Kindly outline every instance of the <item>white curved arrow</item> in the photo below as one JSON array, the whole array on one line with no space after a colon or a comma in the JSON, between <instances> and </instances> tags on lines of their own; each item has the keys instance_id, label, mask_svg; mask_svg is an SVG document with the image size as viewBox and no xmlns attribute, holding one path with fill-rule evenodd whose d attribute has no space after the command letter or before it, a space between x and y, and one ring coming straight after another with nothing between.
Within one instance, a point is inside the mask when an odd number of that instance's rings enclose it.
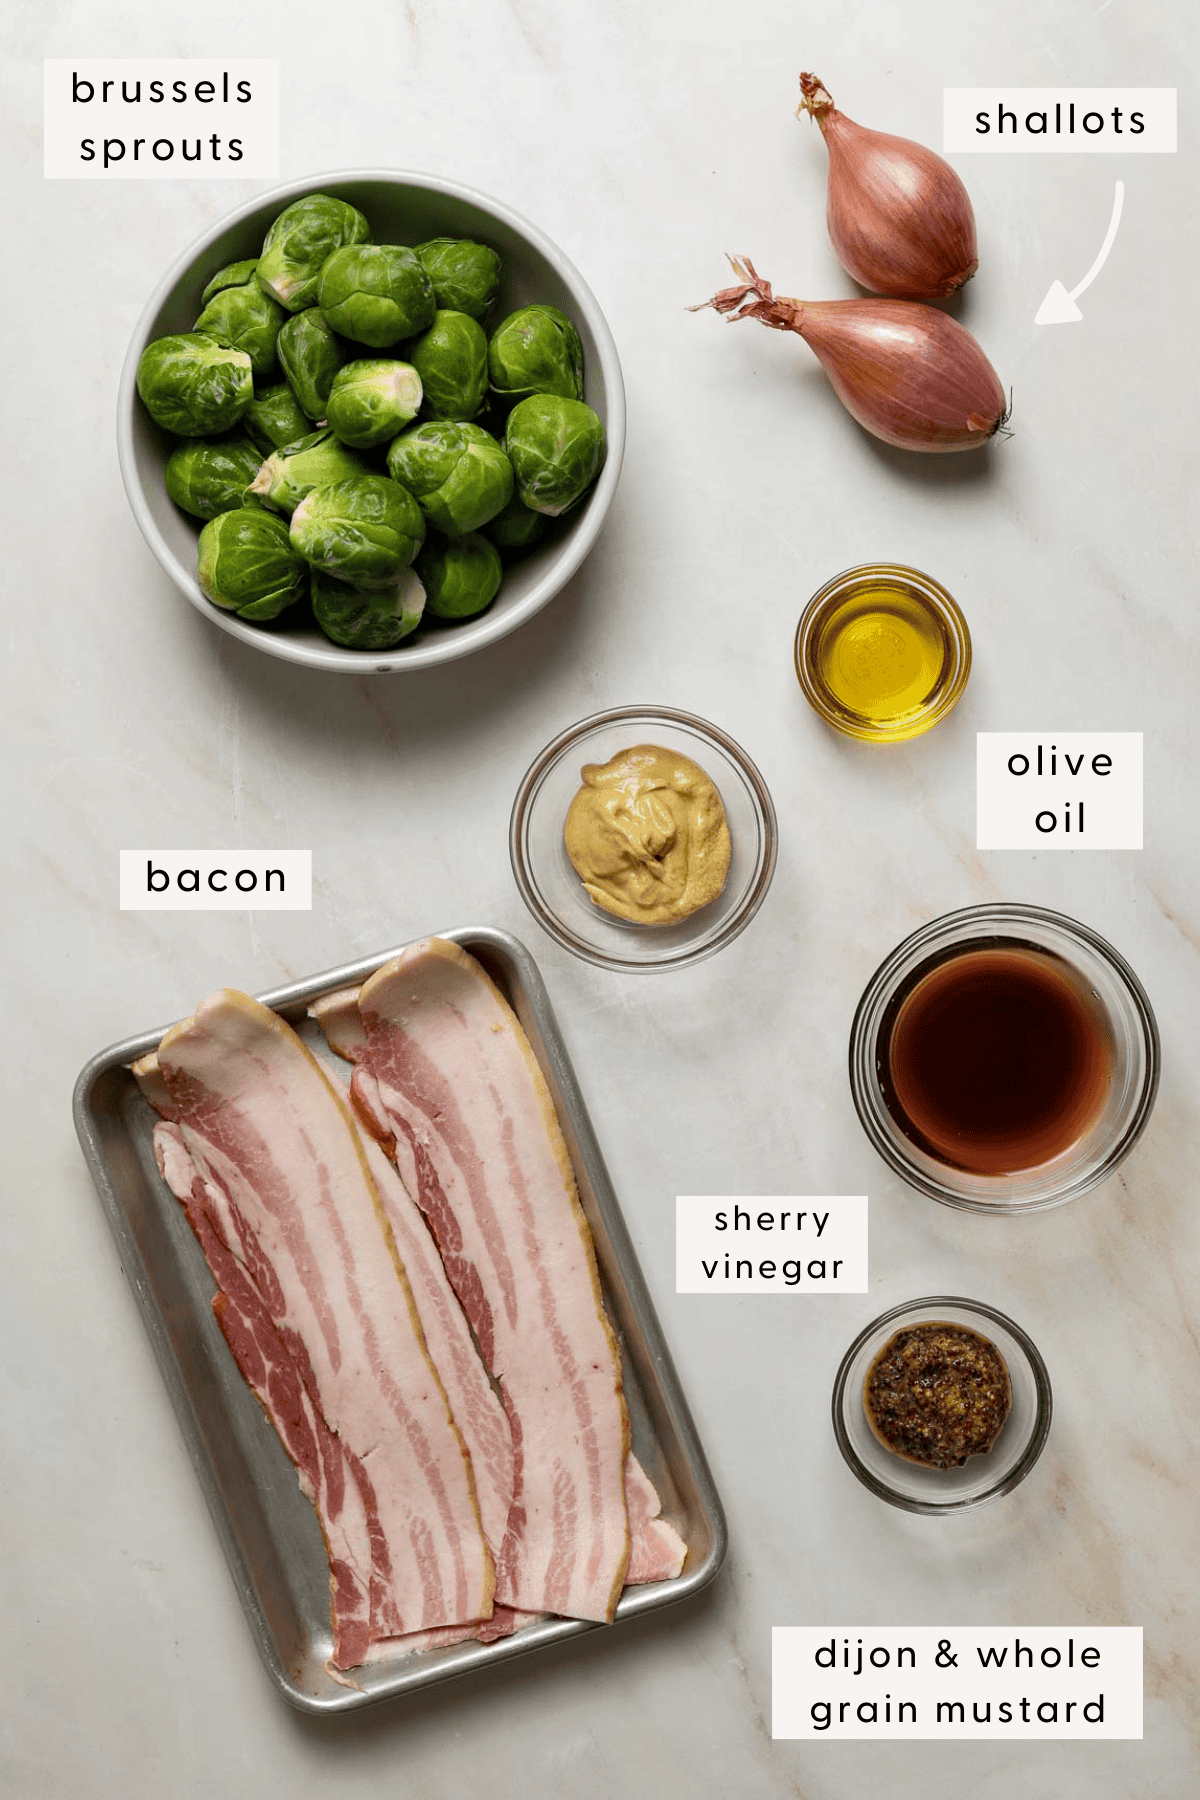
<instances>
[{"instance_id":1,"label":"white curved arrow","mask_svg":"<svg viewBox=\"0 0 1200 1800\"><path fill-rule=\"evenodd\" d=\"M1077 297L1091 285L1107 258L1114 242L1123 210L1124 184L1119 179L1116 184L1112 214L1102 246L1094 262L1082 280L1068 293L1060 281L1054 281L1035 316L1035 324L1076 322L1082 319L1082 314L1075 304Z\"/></svg>"}]
</instances>

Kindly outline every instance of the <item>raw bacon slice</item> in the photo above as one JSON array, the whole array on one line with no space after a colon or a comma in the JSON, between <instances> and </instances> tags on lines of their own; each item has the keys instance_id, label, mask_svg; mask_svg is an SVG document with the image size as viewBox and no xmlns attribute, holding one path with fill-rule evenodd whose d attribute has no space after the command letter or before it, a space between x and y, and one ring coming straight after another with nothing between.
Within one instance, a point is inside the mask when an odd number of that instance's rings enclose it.
<instances>
[{"instance_id":1,"label":"raw bacon slice","mask_svg":"<svg viewBox=\"0 0 1200 1800\"><path fill-rule=\"evenodd\" d=\"M369 980L358 997L363 1041L344 1040L358 1063L352 1089L360 1118L381 1136L429 1223L487 1366L500 1380L516 1456L514 1497L497 1567L496 1601L519 1610L611 1620L628 1564L629 1539L623 1476L629 1440L616 1343L603 1309L590 1232L579 1204L567 1151L543 1077L516 1017L476 961L449 941L433 939L409 948Z\"/></svg>"},{"instance_id":2,"label":"raw bacon slice","mask_svg":"<svg viewBox=\"0 0 1200 1800\"><path fill-rule=\"evenodd\" d=\"M205 1187L215 1230L262 1296L316 1412L358 1468L372 1550L370 1640L488 1617L492 1608L493 1564L481 1532L468 1460L423 1340L401 1261L352 1123L319 1066L285 1022L243 995L224 989L165 1036L157 1060L183 1144Z\"/></svg>"},{"instance_id":3,"label":"raw bacon slice","mask_svg":"<svg viewBox=\"0 0 1200 1800\"><path fill-rule=\"evenodd\" d=\"M384 1578L374 1553L368 1497L361 1482L361 1464L329 1429L304 1384L287 1342L278 1330L259 1289L222 1235L219 1206L193 1163L177 1125L161 1122L154 1130L154 1149L161 1174L183 1207L218 1284L212 1308L241 1373L257 1397L297 1469L301 1488L314 1506L326 1545L331 1577L331 1620L334 1640L333 1663L343 1669L359 1665L367 1658L371 1642L371 1597Z\"/></svg>"},{"instance_id":4,"label":"raw bacon slice","mask_svg":"<svg viewBox=\"0 0 1200 1800\"><path fill-rule=\"evenodd\" d=\"M645 1584L675 1578L681 1573L687 1552L685 1541L668 1521L661 1517L661 1504L657 1491L632 1451L626 1462L625 1485L631 1543L630 1560L625 1580L627 1586Z\"/></svg>"}]
</instances>

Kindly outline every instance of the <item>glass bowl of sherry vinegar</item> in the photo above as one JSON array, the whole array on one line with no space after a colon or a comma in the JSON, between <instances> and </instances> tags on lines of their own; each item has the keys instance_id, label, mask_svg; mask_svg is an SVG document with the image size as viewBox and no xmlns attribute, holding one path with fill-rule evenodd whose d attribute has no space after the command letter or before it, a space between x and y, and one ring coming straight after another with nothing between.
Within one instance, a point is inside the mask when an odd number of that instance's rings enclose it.
<instances>
[{"instance_id":1,"label":"glass bowl of sherry vinegar","mask_svg":"<svg viewBox=\"0 0 1200 1800\"><path fill-rule=\"evenodd\" d=\"M964 692L971 665L971 640L966 620L952 596L927 574L901 565L881 564L856 567L833 578L813 597L800 620L795 643L796 672L805 697L821 718L840 733L863 742L892 743L909 740L929 730L948 714Z\"/></svg>"},{"instance_id":2,"label":"glass bowl of sherry vinegar","mask_svg":"<svg viewBox=\"0 0 1200 1800\"><path fill-rule=\"evenodd\" d=\"M1061 1205L1107 1180L1140 1137L1152 1110L1159 1080L1159 1038L1151 1004L1137 976L1115 949L1091 929L1063 915L1020 904L993 904L962 910L933 921L904 940L873 974L856 1011L850 1040L850 1081L859 1118L878 1153L911 1185L944 1204L986 1213L1014 1214Z\"/></svg>"}]
</instances>

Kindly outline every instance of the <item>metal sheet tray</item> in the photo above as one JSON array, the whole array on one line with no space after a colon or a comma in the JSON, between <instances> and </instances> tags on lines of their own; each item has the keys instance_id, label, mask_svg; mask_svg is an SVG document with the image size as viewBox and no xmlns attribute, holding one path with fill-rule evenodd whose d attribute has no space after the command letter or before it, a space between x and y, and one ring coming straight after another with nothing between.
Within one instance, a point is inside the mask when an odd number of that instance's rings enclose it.
<instances>
[{"instance_id":1,"label":"metal sheet tray","mask_svg":"<svg viewBox=\"0 0 1200 1800\"><path fill-rule=\"evenodd\" d=\"M157 1047L166 1025L114 1045L92 1058L78 1077L73 1102L77 1133L138 1302L260 1653L285 1699L308 1713L342 1713L563 1642L587 1631L617 1631L621 1623L696 1594L714 1578L725 1555L726 1533L722 1510L537 967L522 943L498 929L466 927L441 933L476 955L513 1006L532 1044L558 1111L595 1242L606 1302L621 1345L633 1446L689 1550L683 1572L677 1579L624 1591L612 1627L550 1618L488 1646L474 1642L383 1661L354 1672L355 1688L336 1683L324 1667L332 1649L326 1556L316 1514L299 1489L295 1469L236 1366L210 1309L215 1283L181 1208L157 1173L151 1139L156 1116L140 1093L127 1065ZM393 950L258 996L318 1047L306 1009L318 996L365 979L398 952Z\"/></svg>"}]
</instances>

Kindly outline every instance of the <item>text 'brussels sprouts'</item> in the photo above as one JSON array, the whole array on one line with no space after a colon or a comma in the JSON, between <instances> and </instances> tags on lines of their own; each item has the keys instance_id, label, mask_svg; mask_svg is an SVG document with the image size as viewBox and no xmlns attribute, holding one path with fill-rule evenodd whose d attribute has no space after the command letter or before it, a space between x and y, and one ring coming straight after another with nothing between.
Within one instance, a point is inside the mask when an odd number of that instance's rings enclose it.
<instances>
[{"instance_id":1,"label":"text 'brussels sprouts'","mask_svg":"<svg viewBox=\"0 0 1200 1800\"><path fill-rule=\"evenodd\" d=\"M333 642L348 648L375 651L391 649L413 632L420 623L425 605L425 590L415 570L406 568L396 582L384 589L368 589L352 586L314 568L310 572L313 615L324 634Z\"/></svg>"},{"instance_id":2,"label":"text 'brussels sprouts'","mask_svg":"<svg viewBox=\"0 0 1200 1800\"><path fill-rule=\"evenodd\" d=\"M252 483L251 493L266 505L289 516L309 492L318 487L370 473L359 457L338 441L330 429L306 436L274 453L261 464Z\"/></svg>"},{"instance_id":3,"label":"text 'brussels sprouts'","mask_svg":"<svg viewBox=\"0 0 1200 1800\"><path fill-rule=\"evenodd\" d=\"M395 581L410 563L424 540L425 528L421 512L411 494L393 479L366 475L314 489L298 505L291 521L291 543L305 561L344 581L367 588L382 588Z\"/></svg>"},{"instance_id":4,"label":"text 'brussels sprouts'","mask_svg":"<svg viewBox=\"0 0 1200 1800\"><path fill-rule=\"evenodd\" d=\"M215 436L231 429L238 422L254 395L251 362L244 352L227 348L206 335L191 333L164 337L151 342L141 355L136 378L137 391L154 421L166 430L185 437Z\"/></svg>"},{"instance_id":5,"label":"text 'brussels sprouts'","mask_svg":"<svg viewBox=\"0 0 1200 1800\"><path fill-rule=\"evenodd\" d=\"M370 227L364 215L348 203L318 192L301 198L284 210L269 228L258 264L257 279L266 292L293 313L316 303L320 270L330 254L341 247L366 242L370 237Z\"/></svg>"},{"instance_id":6,"label":"text 'brussels sprouts'","mask_svg":"<svg viewBox=\"0 0 1200 1800\"><path fill-rule=\"evenodd\" d=\"M318 291L319 304L331 326L342 335L372 348L385 348L426 328L432 322L436 308L431 282L414 251L403 246L363 244L335 251L322 267Z\"/></svg>"},{"instance_id":7,"label":"text 'brussels sprouts'","mask_svg":"<svg viewBox=\"0 0 1200 1800\"><path fill-rule=\"evenodd\" d=\"M425 585L427 610L444 619L461 619L474 616L490 605L500 587L503 573L500 556L494 545L480 533L472 533L457 539L440 539L427 545L417 562L417 571Z\"/></svg>"},{"instance_id":8,"label":"text 'brussels sprouts'","mask_svg":"<svg viewBox=\"0 0 1200 1800\"><path fill-rule=\"evenodd\" d=\"M248 622L261 623L272 620L302 597L306 586L306 567L291 545L287 526L278 517L254 507L225 512L208 522L200 532L198 551L198 580L204 594L216 607L233 612Z\"/></svg>"},{"instance_id":9,"label":"text 'brussels sprouts'","mask_svg":"<svg viewBox=\"0 0 1200 1800\"><path fill-rule=\"evenodd\" d=\"M488 345L482 327L466 313L439 309L431 326L408 346L408 354L422 381L426 411L432 419L463 421L474 418L484 401L488 385Z\"/></svg>"},{"instance_id":10,"label":"text 'brussels sprouts'","mask_svg":"<svg viewBox=\"0 0 1200 1800\"><path fill-rule=\"evenodd\" d=\"M415 495L427 520L451 537L476 530L503 509L513 492L513 471L502 448L484 429L469 423L431 421L411 427L394 440L388 450L389 473Z\"/></svg>"},{"instance_id":11,"label":"text 'brussels sprouts'","mask_svg":"<svg viewBox=\"0 0 1200 1800\"><path fill-rule=\"evenodd\" d=\"M244 496L259 473L263 458L255 445L245 436L218 440L187 440L177 446L168 460L164 473L165 485L170 498L185 511L198 518L208 520L242 505Z\"/></svg>"},{"instance_id":12,"label":"text 'brussels sprouts'","mask_svg":"<svg viewBox=\"0 0 1200 1800\"><path fill-rule=\"evenodd\" d=\"M335 376L327 401L326 416L330 426L341 441L356 448L371 448L388 442L416 417L423 395L421 377L409 363L384 359L360 359L344 365Z\"/></svg>"},{"instance_id":13,"label":"text 'brussels sprouts'","mask_svg":"<svg viewBox=\"0 0 1200 1800\"><path fill-rule=\"evenodd\" d=\"M277 353L286 378L302 411L313 421L324 420L326 404L333 380L342 362L342 353L335 336L319 309L314 307L293 315L282 328L278 336Z\"/></svg>"},{"instance_id":14,"label":"text 'brussels sprouts'","mask_svg":"<svg viewBox=\"0 0 1200 1800\"><path fill-rule=\"evenodd\" d=\"M571 320L555 306L544 304L523 307L501 322L490 340L488 358L491 383L498 393L513 395L547 393L582 402L584 391L584 356L579 334Z\"/></svg>"},{"instance_id":15,"label":"text 'brussels sprouts'","mask_svg":"<svg viewBox=\"0 0 1200 1800\"><path fill-rule=\"evenodd\" d=\"M440 237L417 246L416 253L432 282L438 307L463 312L481 321L498 293L501 270L500 257L487 246L468 240Z\"/></svg>"},{"instance_id":16,"label":"text 'brussels sprouts'","mask_svg":"<svg viewBox=\"0 0 1200 1800\"><path fill-rule=\"evenodd\" d=\"M602 468L606 452L606 439L603 425L597 414L583 402L542 393L520 401L509 416L503 445L511 462L520 500L533 510L553 516L559 516L585 492Z\"/></svg>"}]
</instances>

